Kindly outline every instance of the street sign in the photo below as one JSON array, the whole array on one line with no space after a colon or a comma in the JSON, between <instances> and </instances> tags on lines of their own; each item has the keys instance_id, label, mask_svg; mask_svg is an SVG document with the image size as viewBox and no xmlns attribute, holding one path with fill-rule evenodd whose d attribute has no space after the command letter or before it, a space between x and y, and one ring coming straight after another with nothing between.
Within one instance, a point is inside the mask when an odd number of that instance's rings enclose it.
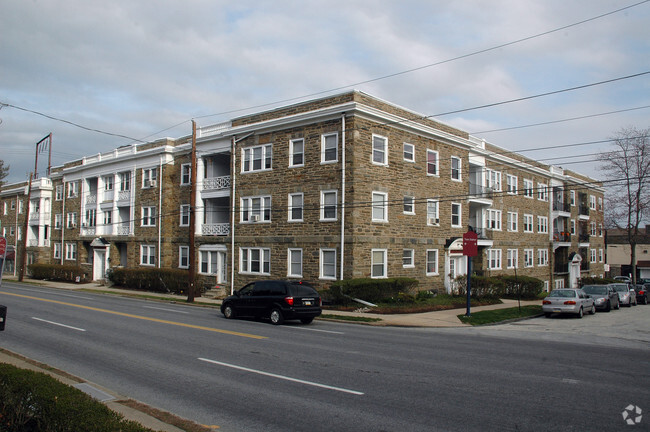
<instances>
[{"instance_id":1,"label":"street sign","mask_svg":"<svg viewBox=\"0 0 650 432\"><path fill-rule=\"evenodd\" d=\"M6 250L7 242L5 237L0 237L0 257L4 257L6 253Z\"/></svg>"},{"instance_id":2,"label":"street sign","mask_svg":"<svg viewBox=\"0 0 650 432\"><path fill-rule=\"evenodd\" d=\"M478 236L476 232L472 231L467 231L463 236L463 255L471 257L478 255Z\"/></svg>"}]
</instances>

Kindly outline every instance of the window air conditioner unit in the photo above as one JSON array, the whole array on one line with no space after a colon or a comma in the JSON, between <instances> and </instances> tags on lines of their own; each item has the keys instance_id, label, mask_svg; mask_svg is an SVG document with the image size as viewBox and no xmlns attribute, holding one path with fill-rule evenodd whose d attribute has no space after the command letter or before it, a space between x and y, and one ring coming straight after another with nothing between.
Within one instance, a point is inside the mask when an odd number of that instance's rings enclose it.
<instances>
[{"instance_id":1,"label":"window air conditioner unit","mask_svg":"<svg viewBox=\"0 0 650 432\"><path fill-rule=\"evenodd\" d=\"M440 219L431 217L429 218L428 219L428 224L430 225L434 225L439 224L439 220Z\"/></svg>"},{"instance_id":2,"label":"window air conditioner unit","mask_svg":"<svg viewBox=\"0 0 650 432\"><path fill-rule=\"evenodd\" d=\"M258 215L251 215L250 217L250 221L253 222L258 222L260 218L260 216Z\"/></svg>"},{"instance_id":3,"label":"window air conditioner unit","mask_svg":"<svg viewBox=\"0 0 650 432\"><path fill-rule=\"evenodd\" d=\"M157 183L157 181L155 180L150 180L149 183L149 187L156 187Z\"/></svg>"},{"instance_id":4,"label":"window air conditioner unit","mask_svg":"<svg viewBox=\"0 0 650 432\"><path fill-rule=\"evenodd\" d=\"M77 224L75 223L71 223L71 228L76 228L77 226Z\"/></svg>"}]
</instances>

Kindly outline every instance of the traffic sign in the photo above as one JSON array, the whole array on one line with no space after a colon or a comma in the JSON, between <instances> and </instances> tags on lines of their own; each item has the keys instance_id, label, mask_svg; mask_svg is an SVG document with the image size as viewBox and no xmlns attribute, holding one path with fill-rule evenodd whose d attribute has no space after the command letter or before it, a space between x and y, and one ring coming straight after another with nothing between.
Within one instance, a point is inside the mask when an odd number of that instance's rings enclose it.
<instances>
[{"instance_id":1,"label":"traffic sign","mask_svg":"<svg viewBox=\"0 0 650 432\"><path fill-rule=\"evenodd\" d=\"M6 253L6 250L7 242L5 237L0 237L0 257L4 257Z\"/></svg>"},{"instance_id":2,"label":"traffic sign","mask_svg":"<svg viewBox=\"0 0 650 432\"><path fill-rule=\"evenodd\" d=\"M463 255L471 257L478 255L478 236L476 232L472 231L467 231L463 236Z\"/></svg>"}]
</instances>

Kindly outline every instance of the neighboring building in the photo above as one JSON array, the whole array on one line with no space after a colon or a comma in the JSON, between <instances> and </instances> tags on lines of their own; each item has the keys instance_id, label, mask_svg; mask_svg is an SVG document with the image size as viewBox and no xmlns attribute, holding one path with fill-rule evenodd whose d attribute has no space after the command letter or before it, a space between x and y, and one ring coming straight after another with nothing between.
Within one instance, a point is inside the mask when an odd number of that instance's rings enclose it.
<instances>
[{"instance_id":1,"label":"neighboring building","mask_svg":"<svg viewBox=\"0 0 650 432\"><path fill-rule=\"evenodd\" d=\"M628 243L627 235L627 231L622 229L611 229L606 231L606 241L607 263L609 266L611 276L631 276L632 272L631 259L631 247ZM640 237L636 246L637 274L637 278L643 278L650 279L650 225L647 225L639 230Z\"/></svg>"},{"instance_id":2,"label":"neighboring building","mask_svg":"<svg viewBox=\"0 0 650 432\"><path fill-rule=\"evenodd\" d=\"M191 204L191 142L189 136L124 147L52 168L50 176L32 182L27 234L27 262L79 263L96 279L102 279L107 269L113 266L183 268L189 267L189 220L192 204L196 210L196 267L202 284L239 287L251 280L261 278L293 278L309 280L321 288L340 278L379 278L403 276L419 279L421 289L451 290L453 278L466 273L466 259L462 254L462 236L470 226L479 233L479 254L472 260L473 270L481 274L529 275L543 280L547 288L575 285L580 276L604 274L603 187L591 178L511 153L452 127L357 91L353 91L242 117L197 130L197 201ZM27 216L19 210L27 200L25 184L8 185L0 194L2 225L9 243L16 245Z\"/></svg>"}]
</instances>

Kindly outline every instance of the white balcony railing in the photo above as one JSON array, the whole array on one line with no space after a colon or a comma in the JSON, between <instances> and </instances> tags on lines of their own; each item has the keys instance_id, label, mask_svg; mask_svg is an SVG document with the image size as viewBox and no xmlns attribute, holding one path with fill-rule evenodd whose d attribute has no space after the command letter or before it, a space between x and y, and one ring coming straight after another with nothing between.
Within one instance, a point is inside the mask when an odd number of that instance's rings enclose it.
<instances>
[{"instance_id":1,"label":"white balcony railing","mask_svg":"<svg viewBox=\"0 0 650 432\"><path fill-rule=\"evenodd\" d=\"M203 181L203 190L215 190L226 189L230 187L231 183L231 176L220 176L222 177L204 178Z\"/></svg>"},{"instance_id":2,"label":"white balcony railing","mask_svg":"<svg viewBox=\"0 0 650 432\"><path fill-rule=\"evenodd\" d=\"M117 230L117 235L121 235L122 236L131 234L131 231L130 224L126 223L128 224L122 224L118 225Z\"/></svg>"},{"instance_id":3,"label":"white balcony railing","mask_svg":"<svg viewBox=\"0 0 650 432\"><path fill-rule=\"evenodd\" d=\"M87 196L86 200L86 204L96 204L97 202L97 195L95 194L91 194Z\"/></svg>"},{"instance_id":4,"label":"white balcony railing","mask_svg":"<svg viewBox=\"0 0 650 432\"><path fill-rule=\"evenodd\" d=\"M117 201L120 202L130 201L131 193L131 191L129 190L121 190L123 191L119 191L117 197Z\"/></svg>"},{"instance_id":5,"label":"white balcony railing","mask_svg":"<svg viewBox=\"0 0 650 432\"><path fill-rule=\"evenodd\" d=\"M216 236L230 235L230 223L216 223L214 224L202 224L202 235L209 236L209 235Z\"/></svg>"}]
</instances>

